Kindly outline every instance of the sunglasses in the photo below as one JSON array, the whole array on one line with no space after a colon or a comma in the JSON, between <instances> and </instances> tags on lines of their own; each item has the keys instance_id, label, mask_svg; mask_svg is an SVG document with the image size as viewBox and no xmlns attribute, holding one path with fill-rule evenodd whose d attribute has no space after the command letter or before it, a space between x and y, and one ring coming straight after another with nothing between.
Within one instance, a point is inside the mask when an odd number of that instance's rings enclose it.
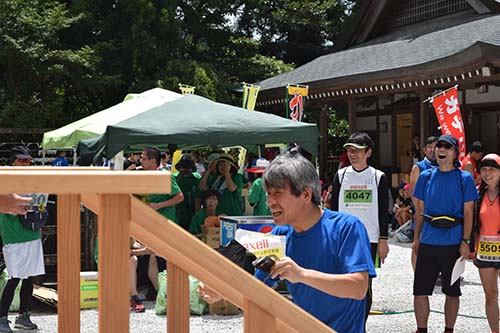
<instances>
[{"instance_id":1,"label":"sunglasses","mask_svg":"<svg viewBox=\"0 0 500 333\"><path fill-rule=\"evenodd\" d=\"M439 142L436 144L436 148L444 148L448 150L452 148L453 146L451 144L444 142Z\"/></svg>"},{"instance_id":2,"label":"sunglasses","mask_svg":"<svg viewBox=\"0 0 500 333\"><path fill-rule=\"evenodd\" d=\"M17 160L23 163L26 163L31 161L31 160L30 158L26 158L22 159L21 158L17 158Z\"/></svg>"}]
</instances>

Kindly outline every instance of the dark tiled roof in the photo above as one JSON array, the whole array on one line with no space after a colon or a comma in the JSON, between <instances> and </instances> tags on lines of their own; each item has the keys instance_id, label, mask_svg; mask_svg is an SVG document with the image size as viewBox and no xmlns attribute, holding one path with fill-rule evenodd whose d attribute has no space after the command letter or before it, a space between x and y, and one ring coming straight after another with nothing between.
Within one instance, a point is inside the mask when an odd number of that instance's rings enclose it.
<instances>
[{"instance_id":1,"label":"dark tiled roof","mask_svg":"<svg viewBox=\"0 0 500 333\"><path fill-rule=\"evenodd\" d=\"M369 41L346 50L322 56L289 72L260 82L261 90L266 90L283 87L288 83L297 84L310 84L318 81L347 78L345 84L350 77L360 74L373 73L426 64L433 61L446 58L459 53L480 42L500 47L500 14L481 15L466 12L404 27L391 33Z\"/></svg>"}]
</instances>

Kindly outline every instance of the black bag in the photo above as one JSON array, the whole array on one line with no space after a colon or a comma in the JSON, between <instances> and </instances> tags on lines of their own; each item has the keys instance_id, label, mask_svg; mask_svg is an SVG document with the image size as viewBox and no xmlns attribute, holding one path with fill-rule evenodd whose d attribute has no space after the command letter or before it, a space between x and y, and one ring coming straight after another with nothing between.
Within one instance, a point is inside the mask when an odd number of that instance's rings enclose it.
<instances>
[{"instance_id":1,"label":"black bag","mask_svg":"<svg viewBox=\"0 0 500 333\"><path fill-rule=\"evenodd\" d=\"M48 216L48 214L46 210L42 211L36 211L28 212L24 215L19 215L22 225L29 230L38 231L46 224Z\"/></svg>"},{"instance_id":2,"label":"black bag","mask_svg":"<svg viewBox=\"0 0 500 333\"><path fill-rule=\"evenodd\" d=\"M252 263L256 258L256 256L246 250L246 248L236 241L232 240L227 246L224 246L214 249L218 252L248 272L253 275L255 271L255 269Z\"/></svg>"}]
</instances>

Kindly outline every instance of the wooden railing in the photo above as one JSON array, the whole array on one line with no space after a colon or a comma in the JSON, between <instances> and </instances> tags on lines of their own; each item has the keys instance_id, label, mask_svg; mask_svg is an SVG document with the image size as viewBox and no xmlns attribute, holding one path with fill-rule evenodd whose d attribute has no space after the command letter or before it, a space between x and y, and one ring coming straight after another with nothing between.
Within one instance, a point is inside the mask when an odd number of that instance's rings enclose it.
<instances>
[{"instance_id":1,"label":"wooden railing","mask_svg":"<svg viewBox=\"0 0 500 333\"><path fill-rule=\"evenodd\" d=\"M80 284L79 280L80 264L80 202L98 214L99 260L99 332L129 332L129 240L130 234L167 260L168 279L167 294L167 332L189 333L189 286L188 273L203 281L243 310L245 332L333 332L328 327L259 281L172 222L171 222L128 193L166 193L165 189L170 189L170 174L165 172L123 172L89 168L0 168L1 193L58 193L58 332L78 332L80 328Z\"/></svg>"}]
</instances>

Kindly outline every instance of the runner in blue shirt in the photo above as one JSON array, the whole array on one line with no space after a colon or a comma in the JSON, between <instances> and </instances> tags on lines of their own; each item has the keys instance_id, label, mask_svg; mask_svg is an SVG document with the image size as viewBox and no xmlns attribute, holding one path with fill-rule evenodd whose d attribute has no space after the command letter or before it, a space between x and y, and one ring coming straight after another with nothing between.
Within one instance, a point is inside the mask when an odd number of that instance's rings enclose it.
<instances>
[{"instance_id":1,"label":"runner in blue shirt","mask_svg":"<svg viewBox=\"0 0 500 333\"><path fill-rule=\"evenodd\" d=\"M277 227L272 233L287 235L286 255L273 266L269 275L258 269L255 275L270 285L279 279L286 280L294 302L296 304L339 333L364 333L365 301L369 277L374 277L375 273L370 251L370 245L367 233L361 221L354 216L320 208L321 196L319 178L315 168L309 161L299 154L279 155L269 166L263 176L263 182L268 195L268 204ZM200 295L209 303L217 301L220 297L201 284Z\"/></svg>"},{"instance_id":2,"label":"runner in blue shirt","mask_svg":"<svg viewBox=\"0 0 500 333\"><path fill-rule=\"evenodd\" d=\"M435 154L438 167L423 171L418 179L413 195L416 203L416 212L415 216L416 224L412 249L417 256L413 287L415 314L418 329L416 333L427 333L427 323L429 315L429 298L432 294L437 277L440 273L442 277L442 291L446 296L445 307L445 332L453 332L459 308L459 297L461 293L459 279L451 285L451 276L455 262L459 257L467 258L469 254L469 246L472 227L474 201L478 199L478 194L472 177L469 173L459 169L460 164L457 157L459 147L458 140L450 135L441 135L437 141Z\"/></svg>"}]
</instances>

